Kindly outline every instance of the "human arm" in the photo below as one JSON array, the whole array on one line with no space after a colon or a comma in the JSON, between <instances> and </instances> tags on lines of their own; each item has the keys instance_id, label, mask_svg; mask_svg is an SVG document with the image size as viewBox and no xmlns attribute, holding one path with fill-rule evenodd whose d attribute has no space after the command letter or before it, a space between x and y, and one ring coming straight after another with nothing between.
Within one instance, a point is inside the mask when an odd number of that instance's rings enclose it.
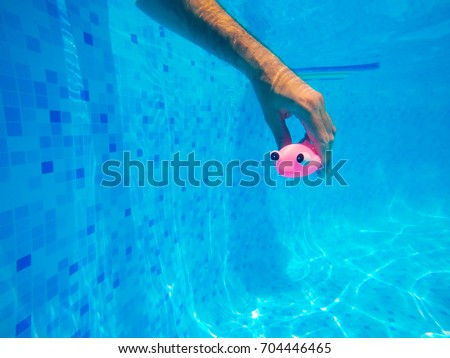
<instances>
[{"instance_id":1,"label":"human arm","mask_svg":"<svg viewBox=\"0 0 450 358\"><path fill-rule=\"evenodd\" d=\"M149 16L163 25L200 46L236 67L248 77L252 84L262 108L266 121L272 132L279 148L291 143L291 137L285 121L289 116L294 115L299 118L305 128L308 137L314 145L325 164L329 164L331 158L330 151L333 145L336 129L325 109L323 97L320 93L314 90L285 65L282 61L250 34L214 0L137 0L136 5Z\"/></svg>"}]
</instances>

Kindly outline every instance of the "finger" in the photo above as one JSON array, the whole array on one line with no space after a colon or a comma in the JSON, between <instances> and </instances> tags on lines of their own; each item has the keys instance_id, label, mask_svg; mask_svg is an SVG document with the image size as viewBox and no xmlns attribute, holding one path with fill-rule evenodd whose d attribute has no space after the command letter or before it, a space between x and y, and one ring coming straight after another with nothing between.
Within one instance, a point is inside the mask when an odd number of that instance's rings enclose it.
<instances>
[{"instance_id":1,"label":"finger","mask_svg":"<svg viewBox=\"0 0 450 358\"><path fill-rule=\"evenodd\" d=\"M328 113L324 110L323 117L324 120L329 131L329 138L328 149L326 152L325 157L326 155L326 160L325 160L327 164L325 167L325 173L321 173L328 176L331 172L332 166L332 151L334 144L336 132L336 128L331 119Z\"/></svg>"},{"instance_id":2,"label":"finger","mask_svg":"<svg viewBox=\"0 0 450 358\"><path fill-rule=\"evenodd\" d=\"M331 156L330 139L332 138L325 127L324 119L321 114L319 110L309 115L306 120L302 122L306 130L308 136L311 140L322 161L322 168L318 171L318 175L323 178L326 175L331 172Z\"/></svg>"},{"instance_id":3,"label":"finger","mask_svg":"<svg viewBox=\"0 0 450 358\"><path fill-rule=\"evenodd\" d=\"M322 117L326 128L329 132L330 133L334 134L336 132L336 128L333 123L325 107L325 105L323 102L323 106L319 108L321 112Z\"/></svg>"},{"instance_id":4,"label":"finger","mask_svg":"<svg viewBox=\"0 0 450 358\"><path fill-rule=\"evenodd\" d=\"M280 149L285 146L292 143L291 135L288 128L286 124L285 118L286 116L277 111L277 112L265 114L266 120L271 130L279 150Z\"/></svg>"},{"instance_id":5,"label":"finger","mask_svg":"<svg viewBox=\"0 0 450 358\"><path fill-rule=\"evenodd\" d=\"M319 112L314 112L302 121L302 123L304 126L307 134L309 138L312 142L316 150L321 158L323 163L325 163L325 153L328 149L328 133L324 125L323 120Z\"/></svg>"},{"instance_id":6,"label":"finger","mask_svg":"<svg viewBox=\"0 0 450 358\"><path fill-rule=\"evenodd\" d=\"M319 174L320 176L328 175L331 171L332 154L332 150L334 143L334 138L333 129L334 125L332 124L331 119L323 107L320 111L320 115L323 125L327 132L326 141L327 142L325 146L322 145L322 154L323 168Z\"/></svg>"},{"instance_id":7,"label":"finger","mask_svg":"<svg viewBox=\"0 0 450 358\"><path fill-rule=\"evenodd\" d=\"M320 112L321 117L325 127L328 133L332 135L333 133L333 129L335 129L335 128L328 113L327 113L325 109L321 109Z\"/></svg>"},{"instance_id":8,"label":"finger","mask_svg":"<svg viewBox=\"0 0 450 358\"><path fill-rule=\"evenodd\" d=\"M330 151L333 147L334 143L334 137L336 130L335 126L334 126L328 113L324 110L321 113L322 120L326 129L328 133L328 148Z\"/></svg>"},{"instance_id":9,"label":"finger","mask_svg":"<svg viewBox=\"0 0 450 358\"><path fill-rule=\"evenodd\" d=\"M337 131L336 127L332 121L328 113L327 114L327 115L331 123L331 130L332 130L331 132L334 138L336 135Z\"/></svg>"}]
</instances>

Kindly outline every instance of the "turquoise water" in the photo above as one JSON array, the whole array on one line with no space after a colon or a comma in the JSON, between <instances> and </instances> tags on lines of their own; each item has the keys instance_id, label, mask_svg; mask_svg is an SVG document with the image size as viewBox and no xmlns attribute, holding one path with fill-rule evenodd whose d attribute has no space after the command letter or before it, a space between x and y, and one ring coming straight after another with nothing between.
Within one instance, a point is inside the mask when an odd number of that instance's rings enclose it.
<instances>
[{"instance_id":1,"label":"turquoise water","mask_svg":"<svg viewBox=\"0 0 450 358\"><path fill-rule=\"evenodd\" d=\"M341 173L349 186L286 187L280 177L275 188L262 183L254 187L233 186L139 187L134 175L131 187L101 187L103 161L122 158L126 151L135 159L160 163L178 151L183 159L193 150L198 160L261 160L275 145L250 85L239 72L147 18L130 2L100 0L87 2L35 0L31 2L3 1L0 6L0 198L0 336L5 337L442 337L450 336L450 193L448 185L449 90L450 4L446 1L374 1L363 5L356 1L221 1L223 6L324 96L327 109L338 129L334 150L334 160L348 159ZM303 136L302 128L295 119L288 120L295 141Z\"/></svg>"}]
</instances>

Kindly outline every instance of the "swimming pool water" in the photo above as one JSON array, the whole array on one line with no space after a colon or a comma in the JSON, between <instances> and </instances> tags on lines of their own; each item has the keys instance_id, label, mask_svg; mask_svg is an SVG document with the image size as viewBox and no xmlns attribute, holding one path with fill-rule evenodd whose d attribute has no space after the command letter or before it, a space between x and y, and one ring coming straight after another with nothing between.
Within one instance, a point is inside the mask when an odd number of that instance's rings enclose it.
<instances>
[{"instance_id":1,"label":"swimming pool water","mask_svg":"<svg viewBox=\"0 0 450 358\"><path fill-rule=\"evenodd\" d=\"M35 0L28 2L4 1L0 4L0 247L0 337L446 337L450 335L450 193L448 185L449 94L450 6L447 1L375 1L363 5L356 1L220 1L227 10L325 96L327 109L339 129L334 150L335 160L349 159L341 172L349 186L283 187L284 180L277 179L278 186L184 187L173 185L161 188L133 186L101 187L103 161L111 159L121 160L126 150L136 159L160 163L178 151L184 159L192 150L199 160L260 159L275 146L250 85L239 72L146 17L131 2L98 0L88 2ZM301 126L292 118L288 121L296 140L302 137Z\"/></svg>"}]
</instances>

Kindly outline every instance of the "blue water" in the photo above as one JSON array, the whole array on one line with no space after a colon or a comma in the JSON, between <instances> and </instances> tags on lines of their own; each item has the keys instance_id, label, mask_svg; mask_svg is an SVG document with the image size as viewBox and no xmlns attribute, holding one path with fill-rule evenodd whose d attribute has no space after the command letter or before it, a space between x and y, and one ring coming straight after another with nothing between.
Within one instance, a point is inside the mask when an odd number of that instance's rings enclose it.
<instances>
[{"instance_id":1,"label":"blue water","mask_svg":"<svg viewBox=\"0 0 450 358\"><path fill-rule=\"evenodd\" d=\"M338 129L334 150L334 160L349 159L341 172L348 185L285 187L280 177L276 186L195 186L138 187L136 176L131 187L101 187L103 161L111 159L121 160L126 150L135 159L160 163L178 151L184 159L193 150L198 160L259 160L275 146L249 82L237 71L146 17L132 3L117 0L75 1L5 1L0 6L0 333L2 337L440 337L450 336L450 220L449 159L450 4L446 1L395 2L383 0L362 4L358 1L220 1L226 9L325 97L327 109ZM303 136L301 127L295 119L288 120L296 141Z\"/></svg>"}]
</instances>

